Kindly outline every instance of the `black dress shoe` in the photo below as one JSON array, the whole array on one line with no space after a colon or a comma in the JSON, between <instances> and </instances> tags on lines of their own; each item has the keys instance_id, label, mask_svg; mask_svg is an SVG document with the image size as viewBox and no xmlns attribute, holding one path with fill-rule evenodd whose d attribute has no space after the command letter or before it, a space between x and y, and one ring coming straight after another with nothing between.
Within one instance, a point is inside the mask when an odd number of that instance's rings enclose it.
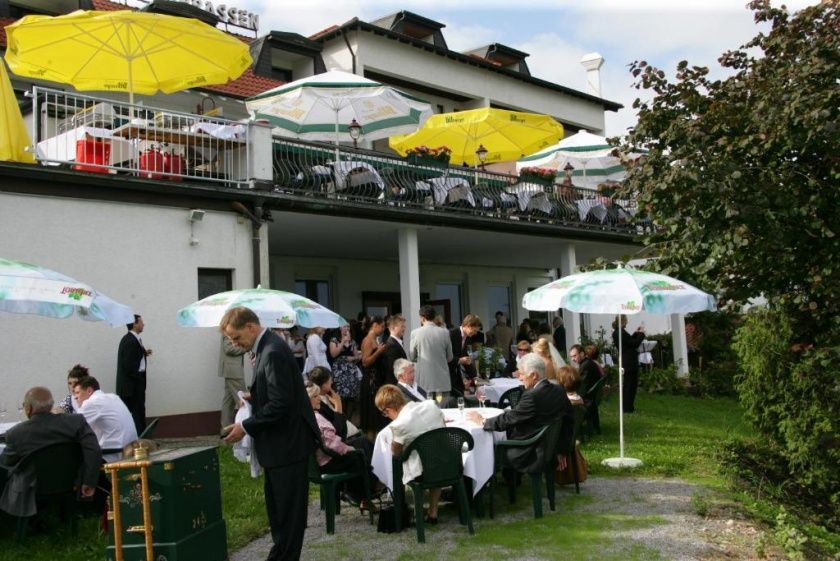
<instances>
[{"instance_id":1,"label":"black dress shoe","mask_svg":"<svg viewBox=\"0 0 840 561\"><path fill-rule=\"evenodd\" d=\"M438 517L432 517L427 515L425 519L425 523L430 525L434 525L438 524Z\"/></svg>"}]
</instances>

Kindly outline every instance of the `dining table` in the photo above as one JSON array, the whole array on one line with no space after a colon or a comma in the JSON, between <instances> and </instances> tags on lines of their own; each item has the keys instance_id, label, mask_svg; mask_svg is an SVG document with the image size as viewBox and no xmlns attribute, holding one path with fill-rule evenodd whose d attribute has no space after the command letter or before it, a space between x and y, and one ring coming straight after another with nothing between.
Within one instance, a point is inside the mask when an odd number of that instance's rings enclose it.
<instances>
[{"instance_id":1,"label":"dining table","mask_svg":"<svg viewBox=\"0 0 840 561\"><path fill-rule=\"evenodd\" d=\"M508 390L516 387L523 386L523 383L517 378L505 378L501 377L491 379L488 384L481 385L480 387L486 397L487 401L494 403L498 403L502 395Z\"/></svg>"},{"instance_id":2,"label":"dining table","mask_svg":"<svg viewBox=\"0 0 840 561\"><path fill-rule=\"evenodd\" d=\"M472 437L474 441L474 446L472 450L462 453L462 458L464 469L464 475L473 481L472 489L474 497L493 475L494 471L494 443L505 438L505 433L496 431L486 431L480 426L468 420L465 415L466 411L477 411L485 418L492 418L503 413L503 410L490 407L483 408L469 408L462 411L458 409L442 409L447 427L454 427L466 430ZM391 445L393 441L392 432L387 426L378 433L375 442L371 461L373 472L382 483L391 491L395 491ZM396 489L400 490L404 487L400 484Z\"/></svg>"}]
</instances>

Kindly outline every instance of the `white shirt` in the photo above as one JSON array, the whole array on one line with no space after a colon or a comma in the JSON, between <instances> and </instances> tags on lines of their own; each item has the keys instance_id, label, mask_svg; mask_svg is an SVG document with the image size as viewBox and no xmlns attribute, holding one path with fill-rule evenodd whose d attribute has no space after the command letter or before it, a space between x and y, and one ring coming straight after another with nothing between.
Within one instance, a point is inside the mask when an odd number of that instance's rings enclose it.
<instances>
[{"instance_id":1,"label":"white shirt","mask_svg":"<svg viewBox=\"0 0 840 561\"><path fill-rule=\"evenodd\" d=\"M144 352L139 365L138 372L146 372L146 357ZM139 334L133 331L129 331L137 338L138 342L145 351L145 346L143 347L142 340Z\"/></svg>"},{"instance_id":2,"label":"white shirt","mask_svg":"<svg viewBox=\"0 0 840 561\"><path fill-rule=\"evenodd\" d=\"M445 427L444 415L435 402L431 400L407 403L400 411L396 419L391 422L389 426L393 434L393 442L400 444L405 448L420 435L433 429ZM403 483L405 484L422 474L422 464L419 456L415 450L403 465Z\"/></svg>"},{"instance_id":3,"label":"white shirt","mask_svg":"<svg viewBox=\"0 0 840 561\"><path fill-rule=\"evenodd\" d=\"M79 409L79 413L83 415L96 436L101 449L122 449L125 445L135 441L138 437L132 416L122 400L115 394L105 393L97 389L88 399L84 401ZM121 459L121 452L102 455L106 462L112 462Z\"/></svg>"},{"instance_id":4,"label":"white shirt","mask_svg":"<svg viewBox=\"0 0 840 561\"><path fill-rule=\"evenodd\" d=\"M403 387L407 390L420 401L427 400L417 389L416 383L413 385L406 384L405 382L399 381L398 384Z\"/></svg>"}]
</instances>

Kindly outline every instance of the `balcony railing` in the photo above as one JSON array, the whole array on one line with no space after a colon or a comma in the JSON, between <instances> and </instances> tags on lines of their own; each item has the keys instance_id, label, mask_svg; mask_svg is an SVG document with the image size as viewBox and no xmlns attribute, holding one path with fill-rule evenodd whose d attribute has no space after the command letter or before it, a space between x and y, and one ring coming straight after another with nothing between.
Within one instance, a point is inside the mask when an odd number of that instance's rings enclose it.
<instances>
[{"instance_id":1,"label":"balcony railing","mask_svg":"<svg viewBox=\"0 0 840 561\"><path fill-rule=\"evenodd\" d=\"M179 182L187 178L236 185L245 184L250 176L248 168L249 157L248 125L230 120L130 104L39 87L33 87L33 135L36 159L47 165L68 165L78 171L94 173L126 174L148 179Z\"/></svg>"},{"instance_id":2,"label":"balcony railing","mask_svg":"<svg viewBox=\"0 0 840 561\"><path fill-rule=\"evenodd\" d=\"M377 206L398 207L425 213L481 217L509 221L527 221L569 227L634 234L649 226L649 221L636 215L636 203L592 190L549 183L431 161L411 163L402 158L371 151L271 137L267 126L125 103L40 87L33 87L33 134L36 158L43 164L65 166L80 172L129 175L144 179L179 182L186 180L210 181L237 188L270 182L276 192L332 201Z\"/></svg>"},{"instance_id":3,"label":"balcony railing","mask_svg":"<svg viewBox=\"0 0 840 561\"><path fill-rule=\"evenodd\" d=\"M432 212L453 213L517 221L531 221L566 226L630 233L636 233L649 225L649 221L637 219L635 201L621 200L593 190L523 180L518 176L487 172L459 166L410 164L404 159L369 151L334 147L327 144L302 142L275 137L273 149L274 187L278 192L331 200L393 206Z\"/></svg>"}]
</instances>

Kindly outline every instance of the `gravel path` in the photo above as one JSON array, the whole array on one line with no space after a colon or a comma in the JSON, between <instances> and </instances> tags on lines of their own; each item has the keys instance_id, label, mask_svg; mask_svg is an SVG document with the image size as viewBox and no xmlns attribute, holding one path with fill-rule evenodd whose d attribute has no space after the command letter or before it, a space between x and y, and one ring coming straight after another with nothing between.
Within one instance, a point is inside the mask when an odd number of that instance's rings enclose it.
<instances>
[{"instance_id":1,"label":"gravel path","mask_svg":"<svg viewBox=\"0 0 840 561\"><path fill-rule=\"evenodd\" d=\"M704 488L677 480L633 478L593 478L582 485L581 495L589 499L573 500L573 490L568 487L558 491L558 509L568 513L587 513L655 517L658 522L641 529L621 530L620 540L609 542L617 554L636 545L658 551L663 559L674 561L707 561L759 559L755 552L762 533L750 521L735 517L728 508L711 508L704 518L698 515L691 499L697 494L708 495ZM465 529L455 522L452 515L444 517L432 533L427 532L427 544L417 544L413 529L397 535L379 534L356 509L344 508L336 520L336 535L325 535L324 518L317 503L310 504L309 527L306 532L302 561L380 560L391 561L408 551L421 552L424 559L452 559L449 550L454 539L466 535ZM231 556L230 561L264 561L271 546L270 535L251 543ZM531 508L520 498L521 508L511 514L496 517L495 523L532 518ZM784 558L770 548L765 548L764 560L772 560ZM476 538L480 538L483 520L474 518ZM541 559L523 552L519 560L536 561ZM546 516L555 516L546 507Z\"/></svg>"}]
</instances>

